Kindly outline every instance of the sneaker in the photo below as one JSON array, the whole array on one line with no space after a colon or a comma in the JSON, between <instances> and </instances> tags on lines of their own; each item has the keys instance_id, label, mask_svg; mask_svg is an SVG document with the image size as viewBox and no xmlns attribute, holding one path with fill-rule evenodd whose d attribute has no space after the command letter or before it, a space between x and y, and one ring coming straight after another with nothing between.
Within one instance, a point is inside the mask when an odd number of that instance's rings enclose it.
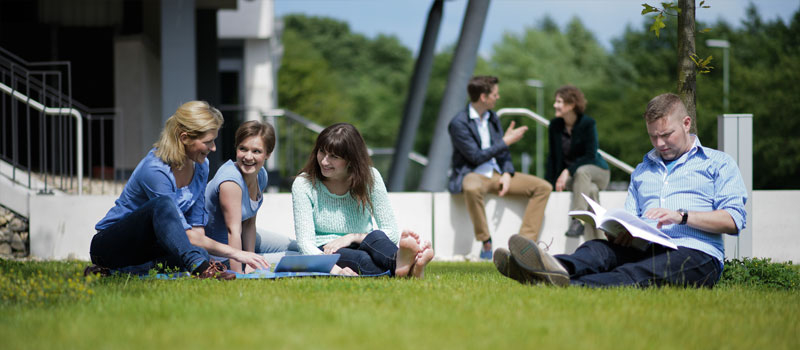
<instances>
[{"instance_id":1,"label":"sneaker","mask_svg":"<svg viewBox=\"0 0 800 350\"><path fill-rule=\"evenodd\" d=\"M84 269L83 274L85 276L93 275L108 276L110 275L110 271L108 268L93 264L89 266L88 266Z\"/></svg>"},{"instance_id":2,"label":"sneaker","mask_svg":"<svg viewBox=\"0 0 800 350\"><path fill-rule=\"evenodd\" d=\"M518 234L514 234L509 241L509 247L511 256L519 266L522 269L536 279L550 284L563 287L568 286L570 282L569 275L565 268L552 256L546 252L534 242Z\"/></svg>"},{"instance_id":3,"label":"sneaker","mask_svg":"<svg viewBox=\"0 0 800 350\"><path fill-rule=\"evenodd\" d=\"M490 240L489 241L482 243L482 245L481 250L479 254L479 258L483 260L492 260L492 244Z\"/></svg>"},{"instance_id":4,"label":"sneaker","mask_svg":"<svg viewBox=\"0 0 800 350\"><path fill-rule=\"evenodd\" d=\"M496 267L501 274L507 277L515 280L523 284L536 284L540 282L529 274L520 268L515 259L510 254L509 250L504 248L498 248L494 253L493 260Z\"/></svg>"},{"instance_id":5,"label":"sneaker","mask_svg":"<svg viewBox=\"0 0 800 350\"><path fill-rule=\"evenodd\" d=\"M220 261L210 260L209 265L205 270L196 275L199 279L215 278L219 280L231 280L236 279L236 274L228 271L224 265Z\"/></svg>"},{"instance_id":6,"label":"sneaker","mask_svg":"<svg viewBox=\"0 0 800 350\"><path fill-rule=\"evenodd\" d=\"M584 227L582 222L581 221L576 219L572 219L572 221L568 230L565 234L568 237L578 237L584 234Z\"/></svg>"}]
</instances>

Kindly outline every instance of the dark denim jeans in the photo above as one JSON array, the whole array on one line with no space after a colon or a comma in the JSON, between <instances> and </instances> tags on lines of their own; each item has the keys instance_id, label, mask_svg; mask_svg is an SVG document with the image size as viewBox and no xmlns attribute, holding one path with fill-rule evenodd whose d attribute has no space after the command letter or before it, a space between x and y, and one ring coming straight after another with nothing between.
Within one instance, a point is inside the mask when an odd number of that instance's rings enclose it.
<instances>
[{"instance_id":1,"label":"dark denim jeans","mask_svg":"<svg viewBox=\"0 0 800 350\"><path fill-rule=\"evenodd\" d=\"M700 287L713 287L721 276L722 266L716 258L700 251L684 247L674 250L654 244L644 251L629 247L623 247L604 240L593 240L583 243L573 254L554 256L570 273L571 284L590 287L635 286L640 287L670 285Z\"/></svg>"},{"instance_id":2,"label":"dark denim jeans","mask_svg":"<svg viewBox=\"0 0 800 350\"><path fill-rule=\"evenodd\" d=\"M377 230L370 232L362 241L361 244L352 244L348 247L339 249L336 253L341 255L336 265L343 268L348 267L360 275L375 275L384 273L388 270L391 276L394 276L396 265L396 258L398 247L388 238L384 232Z\"/></svg>"},{"instance_id":3,"label":"dark denim jeans","mask_svg":"<svg viewBox=\"0 0 800 350\"><path fill-rule=\"evenodd\" d=\"M136 210L107 228L94 235L91 242L90 255L93 263L102 266L122 272L133 273L145 273L159 262L163 262L168 266L179 267L191 271L210 258L208 254L204 249L191 245L181 222L178 209L170 198L162 196L152 199Z\"/></svg>"}]
</instances>

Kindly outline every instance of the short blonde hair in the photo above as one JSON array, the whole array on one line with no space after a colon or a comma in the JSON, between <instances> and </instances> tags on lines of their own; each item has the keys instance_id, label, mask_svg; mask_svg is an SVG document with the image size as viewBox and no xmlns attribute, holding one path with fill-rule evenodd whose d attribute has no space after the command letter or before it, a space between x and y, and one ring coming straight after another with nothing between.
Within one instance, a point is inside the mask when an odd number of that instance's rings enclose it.
<instances>
[{"instance_id":1,"label":"short blonde hair","mask_svg":"<svg viewBox=\"0 0 800 350\"><path fill-rule=\"evenodd\" d=\"M180 134L185 132L190 138L195 139L202 137L207 132L220 129L224 122L224 118L219 110L211 106L206 101L191 101L185 103L179 107L173 115L168 118L159 139L153 146L156 148L155 155L163 161L173 167L180 169L183 167L186 157L184 146L180 140Z\"/></svg>"}]
</instances>

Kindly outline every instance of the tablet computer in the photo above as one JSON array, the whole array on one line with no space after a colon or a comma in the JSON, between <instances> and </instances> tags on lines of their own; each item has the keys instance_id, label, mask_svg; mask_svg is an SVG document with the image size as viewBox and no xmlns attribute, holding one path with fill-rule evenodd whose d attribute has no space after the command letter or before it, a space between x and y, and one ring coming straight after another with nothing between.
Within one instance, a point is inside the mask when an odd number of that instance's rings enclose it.
<instances>
[{"instance_id":1,"label":"tablet computer","mask_svg":"<svg viewBox=\"0 0 800 350\"><path fill-rule=\"evenodd\" d=\"M289 255L282 257L276 266L274 272L314 272L329 273L338 260L340 256L339 254L329 254L325 255Z\"/></svg>"}]
</instances>

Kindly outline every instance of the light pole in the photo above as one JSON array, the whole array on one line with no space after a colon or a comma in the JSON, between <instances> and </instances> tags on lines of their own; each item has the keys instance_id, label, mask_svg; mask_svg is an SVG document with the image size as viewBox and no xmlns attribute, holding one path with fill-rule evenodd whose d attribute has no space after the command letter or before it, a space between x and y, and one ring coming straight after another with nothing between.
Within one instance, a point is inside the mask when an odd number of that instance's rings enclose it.
<instances>
[{"instance_id":1,"label":"light pole","mask_svg":"<svg viewBox=\"0 0 800 350\"><path fill-rule=\"evenodd\" d=\"M544 137L544 126L538 123L537 122L536 129L536 176L542 178L544 177L544 158L543 151L544 147L543 143ZM537 114L543 117L544 111L544 104L543 83L541 80L529 79L525 81L527 86L536 88L536 100Z\"/></svg>"},{"instance_id":2,"label":"light pole","mask_svg":"<svg viewBox=\"0 0 800 350\"><path fill-rule=\"evenodd\" d=\"M726 40L716 39L710 39L705 41L708 47L719 48L723 48L723 113L729 112L729 56L730 42Z\"/></svg>"}]
</instances>

